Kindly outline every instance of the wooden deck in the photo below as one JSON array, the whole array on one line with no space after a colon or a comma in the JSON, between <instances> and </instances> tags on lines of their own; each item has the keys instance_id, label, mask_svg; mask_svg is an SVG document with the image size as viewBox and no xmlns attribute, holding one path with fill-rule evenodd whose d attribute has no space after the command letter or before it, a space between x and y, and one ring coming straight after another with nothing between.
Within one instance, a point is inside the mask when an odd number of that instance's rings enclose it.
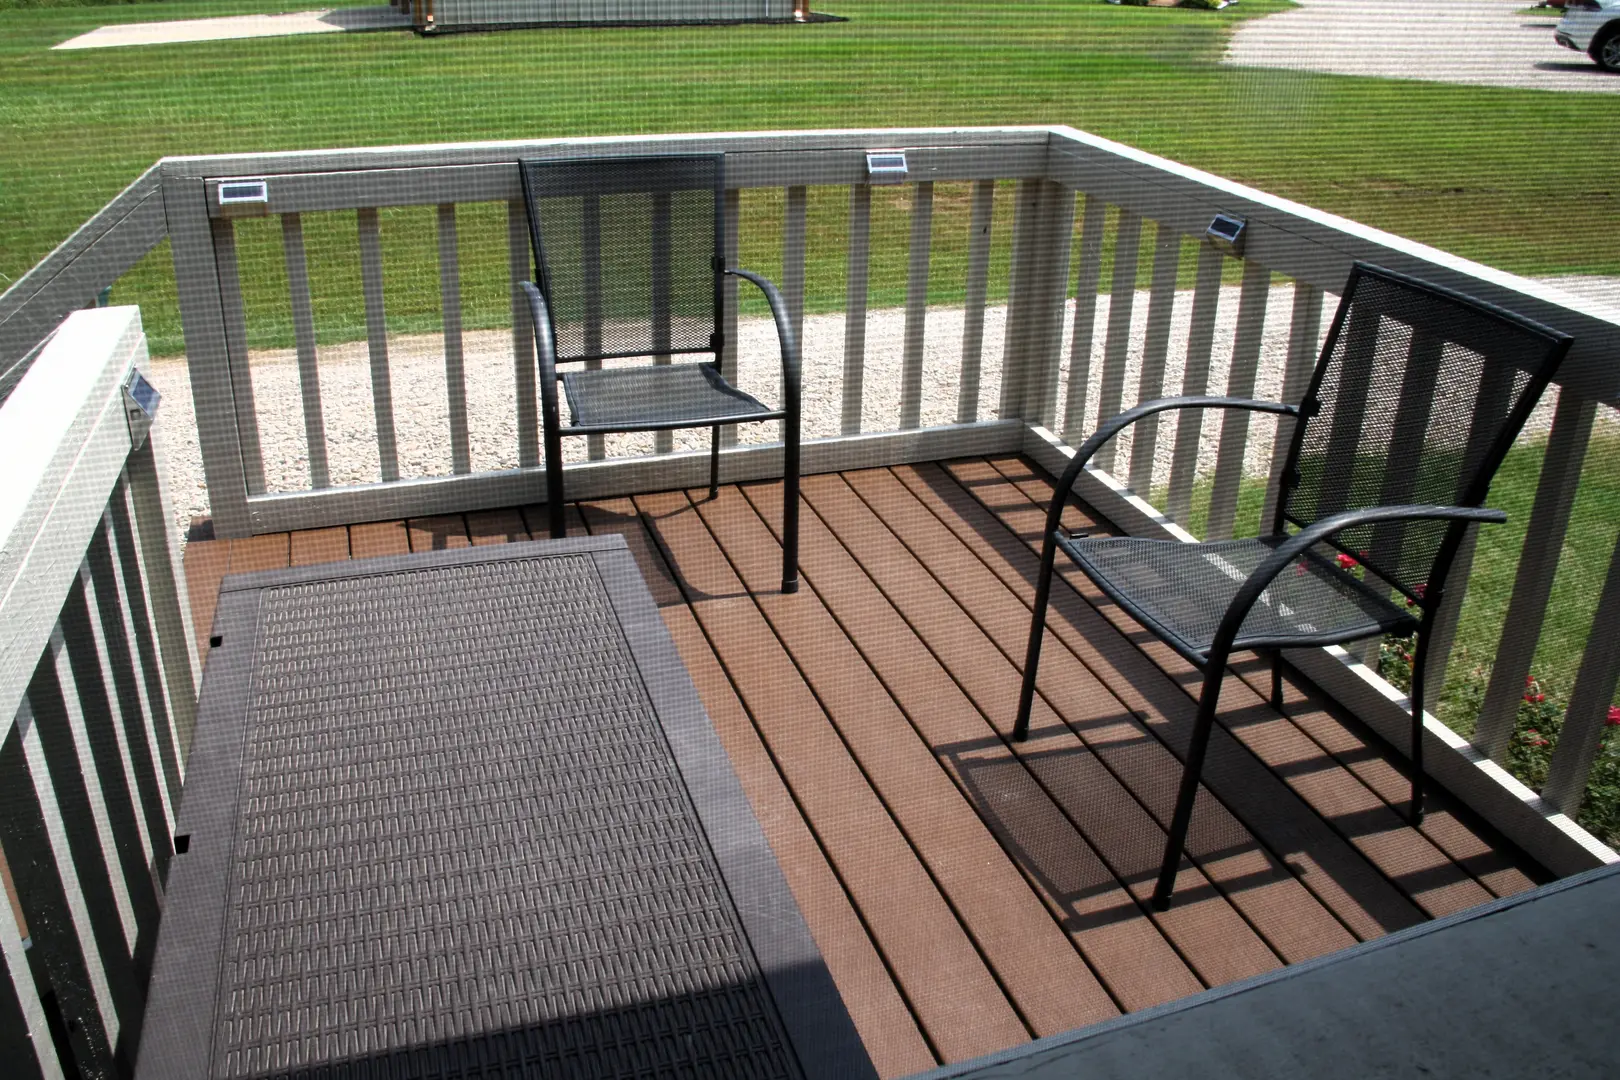
<instances>
[{"instance_id":1,"label":"wooden deck","mask_svg":"<svg viewBox=\"0 0 1620 1080\"><path fill-rule=\"evenodd\" d=\"M1010 741L1049 477L1013 456L806 477L799 595L779 595L780 485L727 486L717 498L674 492L579 504L571 509L571 529L626 536L869 1051L885 1078L983 1054L1300 961L1534 886L1548 875L1441 792L1419 830L1404 825L1405 768L1371 733L1298 679L1288 682L1286 718L1265 703L1269 674L1248 657L1230 675L1173 910L1159 915L1147 907L1199 687L1196 671L1140 630L1071 569L1055 594L1031 739ZM189 544L185 560L198 634L206 636L224 573L528 538L544 513L526 508ZM1098 526L1077 503L1069 524Z\"/></svg>"}]
</instances>

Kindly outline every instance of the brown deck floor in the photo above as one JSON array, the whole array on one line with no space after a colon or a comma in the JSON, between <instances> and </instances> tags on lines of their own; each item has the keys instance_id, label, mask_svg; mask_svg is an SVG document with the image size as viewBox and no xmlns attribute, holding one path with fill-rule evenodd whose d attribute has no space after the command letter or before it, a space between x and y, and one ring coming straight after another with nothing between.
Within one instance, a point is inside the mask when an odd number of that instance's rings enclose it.
<instances>
[{"instance_id":1,"label":"brown deck floor","mask_svg":"<svg viewBox=\"0 0 1620 1080\"><path fill-rule=\"evenodd\" d=\"M781 487L775 483L607 500L571 507L571 530L626 536L859 1030L885 1078L976 1056L1319 955L1538 884L1547 874L1440 792L1419 830L1404 824L1405 770L1368 731L1296 677L1286 684L1286 717L1268 707L1269 672L1249 657L1229 677L1174 908L1160 915L1147 907L1198 689L1197 674L1071 571L1054 595L1031 739L1010 741L1049 477L1019 457L887 468L805 478L801 566L807 587L790 598L779 594ZM524 508L189 544L186 564L198 634L206 634L224 573L543 536L543 511ZM1104 529L1076 502L1069 525Z\"/></svg>"}]
</instances>

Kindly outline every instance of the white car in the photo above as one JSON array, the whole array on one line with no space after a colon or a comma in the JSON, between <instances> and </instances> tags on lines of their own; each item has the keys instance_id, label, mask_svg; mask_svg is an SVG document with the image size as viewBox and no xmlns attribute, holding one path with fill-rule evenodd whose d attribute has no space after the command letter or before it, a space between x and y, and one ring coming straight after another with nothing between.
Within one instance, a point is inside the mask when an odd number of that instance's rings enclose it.
<instances>
[{"instance_id":1,"label":"white car","mask_svg":"<svg viewBox=\"0 0 1620 1080\"><path fill-rule=\"evenodd\" d=\"M1561 20L1555 30L1555 39L1559 45L1578 51L1585 51L1601 69L1611 72L1620 72L1620 0L1568 0Z\"/></svg>"}]
</instances>

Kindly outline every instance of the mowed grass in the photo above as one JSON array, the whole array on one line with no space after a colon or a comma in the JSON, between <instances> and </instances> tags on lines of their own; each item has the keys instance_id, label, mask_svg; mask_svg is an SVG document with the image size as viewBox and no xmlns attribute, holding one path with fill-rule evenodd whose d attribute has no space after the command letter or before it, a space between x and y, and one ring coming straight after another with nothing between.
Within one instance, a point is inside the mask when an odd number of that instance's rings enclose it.
<instances>
[{"instance_id":1,"label":"mowed grass","mask_svg":"<svg viewBox=\"0 0 1620 1080\"><path fill-rule=\"evenodd\" d=\"M1620 129L1620 98L1359 79L1219 66L1225 35L1236 22L1282 9L1287 0L1250 0L1226 12L1130 8L1085 0L997 3L990 0L826 0L825 7L851 21L820 25L536 30L423 39L407 33L342 34L58 52L48 46L105 23L285 10L287 0L188 0L173 3L9 10L0 66L0 286L15 279L161 155L581 135L830 127L1070 124L1522 274L1620 272L1620 245L1593 240L1620 235L1620 183L1612 164L1613 133ZM431 232L404 210L384 219L391 327L430 330L438 307ZM308 224L322 339L354 338L362 329L352 217ZM501 223L494 208L468 208L462 239L469 325L496 325L507 317ZM812 310L842 306L846 195L832 190L811 194L809 289ZM903 302L907 191L884 191L874 209L874 306ZM142 303L156 351L180 348L165 248L123 282L114 299ZM242 252L249 302L262 311L256 344L286 344L278 237L265 236L261 250ZM947 302L960 292L966 221L966 190L939 192L932 299ZM767 270L778 257L770 228L744 232L744 258ZM780 220L780 196L758 192L745 222Z\"/></svg>"}]
</instances>

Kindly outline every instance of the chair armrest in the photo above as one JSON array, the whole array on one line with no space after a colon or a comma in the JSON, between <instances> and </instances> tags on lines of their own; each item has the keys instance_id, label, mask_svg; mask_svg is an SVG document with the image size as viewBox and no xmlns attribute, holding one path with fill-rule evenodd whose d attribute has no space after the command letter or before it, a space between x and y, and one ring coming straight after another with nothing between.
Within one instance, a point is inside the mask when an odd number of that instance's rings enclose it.
<instances>
[{"instance_id":1,"label":"chair armrest","mask_svg":"<svg viewBox=\"0 0 1620 1080\"><path fill-rule=\"evenodd\" d=\"M1428 505L1395 505L1343 511L1316 522L1281 543L1247 578L1232 599L1217 629L1208 654L1211 662L1223 664L1251 607L1278 574L1306 550L1348 528L1378 522L1408 520L1448 520L1460 525L1468 523L1506 523L1505 512L1489 508ZM1444 582L1433 582L1425 597L1425 606L1431 608L1440 600ZM1454 542L1448 539L1441 550L1454 549Z\"/></svg>"},{"instance_id":2,"label":"chair armrest","mask_svg":"<svg viewBox=\"0 0 1620 1080\"><path fill-rule=\"evenodd\" d=\"M1080 446L1059 481L1048 512L1044 536L1049 539L1060 528L1062 511L1071 488L1086 464L1105 443L1125 428L1147 416L1169 410L1191 408L1222 408L1266 412L1295 417L1299 415L1299 407L1281 403L1240 398L1213 396L1183 396L1155 400L1141 404L1106 421Z\"/></svg>"},{"instance_id":3,"label":"chair armrest","mask_svg":"<svg viewBox=\"0 0 1620 1080\"><path fill-rule=\"evenodd\" d=\"M799 345L788 313L785 300L777 287L766 278L747 270L736 268L726 268L723 273L751 282L762 291L772 312L780 345L783 374L783 410L794 415L798 413L801 375Z\"/></svg>"},{"instance_id":4,"label":"chair armrest","mask_svg":"<svg viewBox=\"0 0 1620 1080\"><path fill-rule=\"evenodd\" d=\"M556 386L557 380L554 337L547 302L537 286L525 280L521 286L527 300L534 332L540 390L543 432L559 431L560 417Z\"/></svg>"}]
</instances>

